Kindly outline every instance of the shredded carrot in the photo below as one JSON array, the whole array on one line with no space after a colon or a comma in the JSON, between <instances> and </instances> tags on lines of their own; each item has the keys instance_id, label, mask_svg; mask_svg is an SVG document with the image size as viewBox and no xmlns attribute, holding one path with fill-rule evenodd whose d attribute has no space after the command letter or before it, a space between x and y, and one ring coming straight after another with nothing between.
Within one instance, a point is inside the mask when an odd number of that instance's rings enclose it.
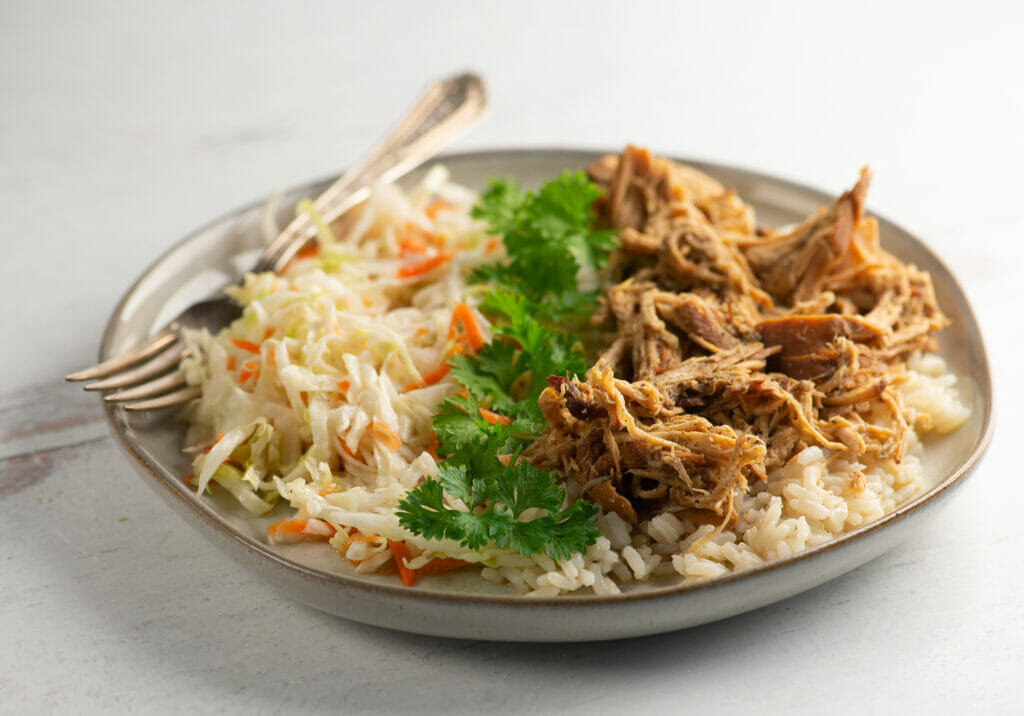
<instances>
[{"instance_id":1,"label":"shredded carrot","mask_svg":"<svg viewBox=\"0 0 1024 716\"><path fill-rule=\"evenodd\" d=\"M267 528L268 533L288 532L293 533L301 533L306 527L306 519L285 519L274 523Z\"/></svg>"},{"instance_id":2,"label":"shredded carrot","mask_svg":"<svg viewBox=\"0 0 1024 716\"><path fill-rule=\"evenodd\" d=\"M296 252L294 256L295 259L304 259L318 256L320 252L320 244L316 241L308 241L305 245Z\"/></svg>"},{"instance_id":3,"label":"shredded carrot","mask_svg":"<svg viewBox=\"0 0 1024 716\"><path fill-rule=\"evenodd\" d=\"M255 354L260 354L260 346L253 342L235 338L230 341L234 346L242 350Z\"/></svg>"},{"instance_id":4,"label":"shredded carrot","mask_svg":"<svg viewBox=\"0 0 1024 716\"><path fill-rule=\"evenodd\" d=\"M275 330L271 328L267 328L264 334L264 340L268 339L273 335L274 331Z\"/></svg>"},{"instance_id":5,"label":"shredded carrot","mask_svg":"<svg viewBox=\"0 0 1024 716\"><path fill-rule=\"evenodd\" d=\"M467 340L470 346L474 352L480 349L485 343L481 329L472 310L466 305L462 303L456 303L449 329L449 339L455 337L457 325L461 324Z\"/></svg>"},{"instance_id":6,"label":"shredded carrot","mask_svg":"<svg viewBox=\"0 0 1024 716\"><path fill-rule=\"evenodd\" d=\"M428 250L429 246L420 233L415 233L413 225L409 224L408 227L410 233L403 238L399 243L400 255L404 257L410 254L423 254Z\"/></svg>"},{"instance_id":7,"label":"shredded carrot","mask_svg":"<svg viewBox=\"0 0 1024 716\"><path fill-rule=\"evenodd\" d=\"M439 441L435 434L431 439L426 448L427 452L433 457L436 462L440 460L437 454L437 450L439 447Z\"/></svg>"},{"instance_id":8,"label":"shredded carrot","mask_svg":"<svg viewBox=\"0 0 1024 716\"><path fill-rule=\"evenodd\" d=\"M512 419L506 416L491 411L484 408L480 408L480 412L485 421L492 425L498 423L503 425L507 425L511 423Z\"/></svg>"},{"instance_id":9,"label":"shredded carrot","mask_svg":"<svg viewBox=\"0 0 1024 716\"><path fill-rule=\"evenodd\" d=\"M183 481L187 486L194 487L196 478L197 477L195 473L190 473L184 476Z\"/></svg>"},{"instance_id":10,"label":"shredded carrot","mask_svg":"<svg viewBox=\"0 0 1024 716\"><path fill-rule=\"evenodd\" d=\"M259 367L258 362L251 360L247 360L242 365L242 369L239 375L239 383L244 383L251 377L258 376Z\"/></svg>"},{"instance_id":11,"label":"shredded carrot","mask_svg":"<svg viewBox=\"0 0 1024 716\"><path fill-rule=\"evenodd\" d=\"M422 388L439 382L448 375L450 369L447 363L447 358L439 368L424 377L422 381L415 381L408 384L403 388L405 392Z\"/></svg>"},{"instance_id":12,"label":"shredded carrot","mask_svg":"<svg viewBox=\"0 0 1024 716\"><path fill-rule=\"evenodd\" d=\"M470 563L463 560L455 558L435 558L417 570L416 571L418 575L431 575L440 574L456 570L468 565Z\"/></svg>"},{"instance_id":13,"label":"shredded carrot","mask_svg":"<svg viewBox=\"0 0 1024 716\"><path fill-rule=\"evenodd\" d=\"M500 248L502 244L501 240L495 237L490 238L485 246L485 252L492 253L496 251Z\"/></svg>"},{"instance_id":14,"label":"shredded carrot","mask_svg":"<svg viewBox=\"0 0 1024 716\"><path fill-rule=\"evenodd\" d=\"M408 278L419 277L427 274L442 265L448 262L453 258L453 254L447 251L443 251L434 256L413 264L408 264L399 268L396 272L395 278Z\"/></svg>"},{"instance_id":15,"label":"shredded carrot","mask_svg":"<svg viewBox=\"0 0 1024 716\"><path fill-rule=\"evenodd\" d=\"M405 564L405 560L410 559L410 554L408 549L404 543L394 541L389 539L388 544L394 558L394 562L398 570L401 580L405 586L411 587L415 584L416 578L416 570L411 569Z\"/></svg>"},{"instance_id":16,"label":"shredded carrot","mask_svg":"<svg viewBox=\"0 0 1024 716\"><path fill-rule=\"evenodd\" d=\"M462 353L462 348L458 343L451 347L438 368L430 374L424 376L423 380L411 382L402 389L406 392L438 383L447 376L450 370L448 360L455 355Z\"/></svg>"},{"instance_id":17,"label":"shredded carrot","mask_svg":"<svg viewBox=\"0 0 1024 716\"><path fill-rule=\"evenodd\" d=\"M353 459L357 459L357 454L351 450L347 444L345 440L340 440L341 445L345 453Z\"/></svg>"},{"instance_id":18,"label":"shredded carrot","mask_svg":"<svg viewBox=\"0 0 1024 716\"><path fill-rule=\"evenodd\" d=\"M226 367L228 371L233 371L236 366L236 360L234 356L227 356Z\"/></svg>"},{"instance_id":19,"label":"shredded carrot","mask_svg":"<svg viewBox=\"0 0 1024 716\"><path fill-rule=\"evenodd\" d=\"M204 454L208 454L217 443L224 437L224 432L220 432L216 437L204 450Z\"/></svg>"},{"instance_id":20,"label":"shredded carrot","mask_svg":"<svg viewBox=\"0 0 1024 716\"><path fill-rule=\"evenodd\" d=\"M382 538L378 535L351 535L349 539L350 542L365 543L379 542Z\"/></svg>"},{"instance_id":21,"label":"shredded carrot","mask_svg":"<svg viewBox=\"0 0 1024 716\"><path fill-rule=\"evenodd\" d=\"M369 427L370 431L374 433L386 446L395 451L402 446L402 441L398 434L393 431L390 427L383 423L375 420L370 422Z\"/></svg>"},{"instance_id":22,"label":"shredded carrot","mask_svg":"<svg viewBox=\"0 0 1024 716\"><path fill-rule=\"evenodd\" d=\"M420 326L415 333L415 337L420 337L425 335L429 333L428 329L424 327Z\"/></svg>"},{"instance_id":23,"label":"shredded carrot","mask_svg":"<svg viewBox=\"0 0 1024 716\"><path fill-rule=\"evenodd\" d=\"M350 388L351 384L349 380L344 380L337 383L338 390L341 392L346 392Z\"/></svg>"},{"instance_id":24,"label":"shredded carrot","mask_svg":"<svg viewBox=\"0 0 1024 716\"><path fill-rule=\"evenodd\" d=\"M412 222L407 222L404 227L404 232L399 243L399 247L403 256L412 253L425 253L431 246L439 247L444 243L443 238L419 226Z\"/></svg>"},{"instance_id":25,"label":"shredded carrot","mask_svg":"<svg viewBox=\"0 0 1024 716\"><path fill-rule=\"evenodd\" d=\"M336 535L336 529L328 523L321 520L315 520L316 524L327 528L327 533L322 533L319 529L311 528L309 523L313 520L301 519L285 519L274 523L267 527L268 536L276 539L290 541L325 541Z\"/></svg>"},{"instance_id":26,"label":"shredded carrot","mask_svg":"<svg viewBox=\"0 0 1024 716\"><path fill-rule=\"evenodd\" d=\"M440 199L435 199L428 204L424 209L424 214L431 219L435 219L438 213L442 210L450 207L450 204Z\"/></svg>"},{"instance_id":27,"label":"shredded carrot","mask_svg":"<svg viewBox=\"0 0 1024 716\"><path fill-rule=\"evenodd\" d=\"M319 496L324 497L328 495L336 493L340 491L339 487L336 483L332 483L327 487L319 491Z\"/></svg>"}]
</instances>

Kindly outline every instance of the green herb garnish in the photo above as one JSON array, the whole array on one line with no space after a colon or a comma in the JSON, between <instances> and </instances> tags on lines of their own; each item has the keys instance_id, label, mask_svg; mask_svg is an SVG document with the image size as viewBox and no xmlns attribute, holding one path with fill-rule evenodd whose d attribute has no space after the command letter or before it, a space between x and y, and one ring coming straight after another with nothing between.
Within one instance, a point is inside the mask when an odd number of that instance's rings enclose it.
<instances>
[{"instance_id":1,"label":"green herb garnish","mask_svg":"<svg viewBox=\"0 0 1024 716\"><path fill-rule=\"evenodd\" d=\"M480 307L492 320L493 339L473 356L457 355L449 360L451 374L466 388L466 395L445 400L434 419L440 454L445 456L438 477L425 479L398 504L401 526L427 538L456 540L469 549L477 549L490 542L525 555L543 553L554 559L566 559L593 544L599 534L595 524L599 509L582 499L562 509L566 495L553 472L539 469L518 457L545 426L537 401L550 376L578 375L587 369L580 342L571 331L596 305L597 291L581 291L576 281L579 269L598 270L614 245L613 232L593 230L594 216L591 206L601 192L583 174L567 172L534 192L524 193L515 181L493 181L472 214L486 221L492 233L502 236L509 258L505 262L478 268L470 280L493 285ZM509 424L488 420L482 409L503 416ZM462 500L468 512L448 506L454 500ZM531 519L520 520L529 509Z\"/></svg>"}]
</instances>

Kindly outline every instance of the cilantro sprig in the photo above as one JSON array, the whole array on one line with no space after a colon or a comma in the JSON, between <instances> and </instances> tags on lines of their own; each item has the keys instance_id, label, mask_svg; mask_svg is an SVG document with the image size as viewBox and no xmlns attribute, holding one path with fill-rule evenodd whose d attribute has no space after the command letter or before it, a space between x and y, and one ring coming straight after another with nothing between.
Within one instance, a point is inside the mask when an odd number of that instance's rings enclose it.
<instances>
[{"instance_id":1,"label":"cilantro sprig","mask_svg":"<svg viewBox=\"0 0 1024 716\"><path fill-rule=\"evenodd\" d=\"M525 192L511 180L493 181L471 214L487 222L491 232L502 237L509 259L476 269L469 280L489 283L492 289L479 308L492 319L493 340L473 355L457 355L449 360L450 374L464 386L466 392L442 403L433 422L443 460L438 477L424 480L399 503L400 524L415 533L431 539L449 538L473 550L490 543L528 555L542 553L559 560L584 551L600 535L595 525L598 509L582 499L564 507L566 498L554 472L541 470L519 456L545 426L537 401L549 375L577 375L587 369L580 342L570 330L595 307L597 292L580 290L576 278L581 269L596 271L603 266L614 241L612 232L593 230L594 216L591 206L601 192L583 174L566 172L534 192ZM489 420L487 414L503 416L504 421ZM468 509L456 509L458 500Z\"/></svg>"}]
</instances>

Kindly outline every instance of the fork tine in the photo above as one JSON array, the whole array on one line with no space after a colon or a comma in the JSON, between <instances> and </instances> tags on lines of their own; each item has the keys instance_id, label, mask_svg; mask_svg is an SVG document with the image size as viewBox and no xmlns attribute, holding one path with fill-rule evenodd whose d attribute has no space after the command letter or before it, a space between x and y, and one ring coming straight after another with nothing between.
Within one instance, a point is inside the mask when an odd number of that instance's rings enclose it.
<instances>
[{"instance_id":1,"label":"fork tine","mask_svg":"<svg viewBox=\"0 0 1024 716\"><path fill-rule=\"evenodd\" d=\"M185 403L194 398L199 397L202 391L199 386L189 386L173 392L152 399L126 403L122 406L129 411L140 411L161 409Z\"/></svg>"},{"instance_id":2,"label":"fork tine","mask_svg":"<svg viewBox=\"0 0 1024 716\"><path fill-rule=\"evenodd\" d=\"M155 379L127 389L105 395L103 399L107 402L122 402L154 397L185 384L185 373L181 369Z\"/></svg>"},{"instance_id":3,"label":"fork tine","mask_svg":"<svg viewBox=\"0 0 1024 716\"><path fill-rule=\"evenodd\" d=\"M73 382L103 378L115 374L128 367L152 356L166 348L176 340L176 335L171 329L165 328L152 336L143 343L129 351L87 369L66 375L65 380Z\"/></svg>"},{"instance_id":4,"label":"fork tine","mask_svg":"<svg viewBox=\"0 0 1024 716\"><path fill-rule=\"evenodd\" d=\"M85 385L84 389L88 391L105 390L124 387L161 374L177 364L187 353L186 347L179 341L175 341L168 349L135 368L107 379Z\"/></svg>"}]
</instances>

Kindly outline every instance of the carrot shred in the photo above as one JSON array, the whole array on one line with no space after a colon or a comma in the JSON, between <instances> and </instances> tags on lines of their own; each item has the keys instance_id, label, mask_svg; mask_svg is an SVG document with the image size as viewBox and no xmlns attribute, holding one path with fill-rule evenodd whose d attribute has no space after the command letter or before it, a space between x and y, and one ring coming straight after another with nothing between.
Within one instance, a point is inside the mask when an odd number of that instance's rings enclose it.
<instances>
[{"instance_id":1,"label":"carrot shred","mask_svg":"<svg viewBox=\"0 0 1024 716\"><path fill-rule=\"evenodd\" d=\"M351 384L349 380L344 380L337 383L338 390L341 392L346 392L350 388Z\"/></svg>"},{"instance_id":2,"label":"carrot shred","mask_svg":"<svg viewBox=\"0 0 1024 716\"><path fill-rule=\"evenodd\" d=\"M485 252L492 253L496 251L500 248L502 243L501 240L495 237L490 238L485 246Z\"/></svg>"},{"instance_id":3,"label":"carrot shred","mask_svg":"<svg viewBox=\"0 0 1024 716\"><path fill-rule=\"evenodd\" d=\"M378 535L350 535L349 540L350 542L365 543L378 542L382 538Z\"/></svg>"},{"instance_id":4,"label":"carrot shred","mask_svg":"<svg viewBox=\"0 0 1024 716\"><path fill-rule=\"evenodd\" d=\"M435 558L416 571L418 575L424 576L427 575L435 575L457 570L468 565L470 563L463 560L455 558Z\"/></svg>"},{"instance_id":5,"label":"carrot shred","mask_svg":"<svg viewBox=\"0 0 1024 716\"><path fill-rule=\"evenodd\" d=\"M394 541L389 539L388 544L393 556L401 580L405 586L411 587L415 584L416 578L416 570L411 569L405 565L405 561L411 557L408 549L404 543Z\"/></svg>"},{"instance_id":6,"label":"carrot shred","mask_svg":"<svg viewBox=\"0 0 1024 716\"><path fill-rule=\"evenodd\" d=\"M398 434L393 431L390 427L383 423L378 421L371 421L368 428L388 447L393 450L396 450L402 446L402 441Z\"/></svg>"},{"instance_id":7,"label":"carrot shred","mask_svg":"<svg viewBox=\"0 0 1024 716\"><path fill-rule=\"evenodd\" d=\"M295 533L300 533L305 529L306 523L306 519L285 519L274 523L267 528L268 533L286 532Z\"/></svg>"},{"instance_id":8,"label":"carrot shred","mask_svg":"<svg viewBox=\"0 0 1024 716\"><path fill-rule=\"evenodd\" d=\"M423 254L428 250L429 246L420 236L414 233L410 233L399 242L400 255L404 257L410 254Z\"/></svg>"},{"instance_id":9,"label":"carrot shred","mask_svg":"<svg viewBox=\"0 0 1024 716\"><path fill-rule=\"evenodd\" d=\"M411 278L425 275L442 265L448 262L453 258L453 253L446 251L442 251L436 255L419 262L403 266L398 269L395 274L396 278Z\"/></svg>"},{"instance_id":10,"label":"carrot shred","mask_svg":"<svg viewBox=\"0 0 1024 716\"><path fill-rule=\"evenodd\" d=\"M236 347L242 350L255 354L260 354L260 346L253 342L241 339L233 338L230 342Z\"/></svg>"},{"instance_id":11,"label":"carrot shred","mask_svg":"<svg viewBox=\"0 0 1024 716\"><path fill-rule=\"evenodd\" d=\"M485 421L492 425L499 423L503 425L508 425L513 421L510 417L499 414L481 407L480 412Z\"/></svg>"},{"instance_id":12,"label":"carrot shred","mask_svg":"<svg viewBox=\"0 0 1024 716\"><path fill-rule=\"evenodd\" d=\"M224 433L222 432L216 436L216 438L203 450L204 454L208 454L219 441L224 437Z\"/></svg>"},{"instance_id":13,"label":"carrot shred","mask_svg":"<svg viewBox=\"0 0 1024 716\"><path fill-rule=\"evenodd\" d=\"M316 241L309 241L295 253L294 258L297 259L304 259L318 256L320 252L320 244Z\"/></svg>"},{"instance_id":14,"label":"carrot shred","mask_svg":"<svg viewBox=\"0 0 1024 716\"><path fill-rule=\"evenodd\" d=\"M239 383L244 383L251 377L258 376L259 366L257 361L251 360L247 360L242 365L242 369L239 375Z\"/></svg>"},{"instance_id":15,"label":"carrot shred","mask_svg":"<svg viewBox=\"0 0 1024 716\"><path fill-rule=\"evenodd\" d=\"M197 477L195 473L190 473L184 476L183 481L187 486L191 487L195 487L195 481Z\"/></svg>"},{"instance_id":16,"label":"carrot shred","mask_svg":"<svg viewBox=\"0 0 1024 716\"><path fill-rule=\"evenodd\" d=\"M284 519L274 523L267 527L268 537L279 538L285 535L290 535L292 539L299 538L294 541L325 541L336 535L336 528L323 520L315 520L318 524L327 527L327 534L312 530L309 525L310 519L294 518L296 519Z\"/></svg>"},{"instance_id":17,"label":"carrot shred","mask_svg":"<svg viewBox=\"0 0 1024 716\"><path fill-rule=\"evenodd\" d=\"M347 444L345 440L340 440L341 445L344 452L350 457L357 460L357 455Z\"/></svg>"},{"instance_id":18,"label":"carrot shred","mask_svg":"<svg viewBox=\"0 0 1024 716\"><path fill-rule=\"evenodd\" d=\"M424 214L431 219L435 219L438 213L442 210L450 207L450 204L440 199L435 199L428 204L424 209Z\"/></svg>"},{"instance_id":19,"label":"carrot shred","mask_svg":"<svg viewBox=\"0 0 1024 716\"><path fill-rule=\"evenodd\" d=\"M437 451L440 445L438 439L435 434L431 439L426 448L426 450L434 459L437 463L440 459L437 454Z\"/></svg>"},{"instance_id":20,"label":"carrot shred","mask_svg":"<svg viewBox=\"0 0 1024 716\"><path fill-rule=\"evenodd\" d=\"M234 371L236 364L236 360L234 356L228 356L226 363L226 369L229 371Z\"/></svg>"},{"instance_id":21,"label":"carrot shred","mask_svg":"<svg viewBox=\"0 0 1024 716\"><path fill-rule=\"evenodd\" d=\"M462 303L456 303L455 307L449 328L449 339L454 338L457 332L457 326L461 324L463 331L471 349L474 353L482 347L485 343L481 329L472 310L466 305Z\"/></svg>"},{"instance_id":22,"label":"carrot shred","mask_svg":"<svg viewBox=\"0 0 1024 716\"><path fill-rule=\"evenodd\" d=\"M420 381L414 381L408 384L404 388L405 392L422 388L440 382L443 378L447 376L450 370L446 358L439 368L427 375Z\"/></svg>"},{"instance_id":23,"label":"carrot shred","mask_svg":"<svg viewBox=\"0 0 1024 716\"><path fill-rule=\"evenodd\" d=\"M427 375L420 381L414 381L406 385L403 390L407 392L411 390L418 389L438 383L448 375L450 368L447 361L456 354L462 353L463 349L459 344L455 344L447 353L439 367L434 371Z\"/></svg>"}]
</instances>

